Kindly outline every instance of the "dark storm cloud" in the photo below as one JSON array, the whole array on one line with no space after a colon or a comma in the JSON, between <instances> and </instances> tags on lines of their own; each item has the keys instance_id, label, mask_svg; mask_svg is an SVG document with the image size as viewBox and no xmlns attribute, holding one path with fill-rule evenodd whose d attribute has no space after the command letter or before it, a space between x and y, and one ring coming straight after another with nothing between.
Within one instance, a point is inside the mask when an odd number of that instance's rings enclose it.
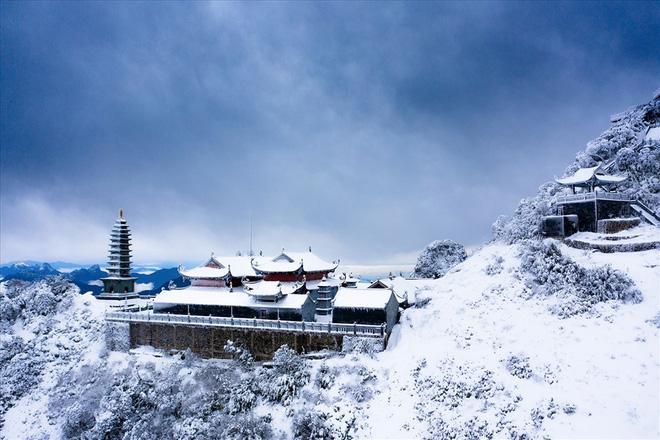
<instances>
[{"instance_id":1,"label":"dark storm cloud","mask_svg":"<svg viewBox=\"0 0 660 440\"><path fill-rule=\"evenodd\" d=\"M24 258L101 259L106 230L117 207L125 207L136 232L136 258L143 260L190 260L208 251L227 252L246 246L250 215L254 220L256 245L272 252L281 246L299 247L312 243L323 255L351 260L383 261L419 248L432 239L448 237L473 245L488 238L489 226L498 214L511 212L519 199L562 170L577 150L607 126L607 116L650 98L658 83L658 7L652 3L300 3L4 3L2 7L1 138L2 260Z\"/></svg>"}]
</instances>

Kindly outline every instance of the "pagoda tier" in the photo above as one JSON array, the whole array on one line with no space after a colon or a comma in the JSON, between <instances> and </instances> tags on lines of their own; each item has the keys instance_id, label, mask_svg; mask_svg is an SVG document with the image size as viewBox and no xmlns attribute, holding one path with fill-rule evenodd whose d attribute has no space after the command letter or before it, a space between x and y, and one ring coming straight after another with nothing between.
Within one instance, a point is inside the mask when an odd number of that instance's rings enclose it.
<instances>
[{"instance_id":1,"label":"pagoda tier","mask_svg":"<svg viewBox=\"0 0 660 440\"><path fill-rule=\"evenodd\" d=\"M116 220L109 237L108 265L105 267L108 272L108 276L102 279L104 286L104 292L98 296L99 299L124 299L138 297L134 292L135 288L135 278L131 276L131 235L129 226L123 216L123 211L120 210L119 218Z\"/></svg>"}]
</instances>

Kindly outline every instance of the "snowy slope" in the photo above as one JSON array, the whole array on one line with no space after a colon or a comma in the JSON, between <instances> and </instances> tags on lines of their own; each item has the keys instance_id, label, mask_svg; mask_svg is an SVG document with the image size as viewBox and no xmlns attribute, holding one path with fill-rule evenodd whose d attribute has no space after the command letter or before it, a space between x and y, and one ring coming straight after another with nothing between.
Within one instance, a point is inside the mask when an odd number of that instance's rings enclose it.
<instances>
[{"instance_id":1,"label":"snowy slope","mask_svg":"<svg viewBox=\"0 0 660 440\"><path fill-rule=\"evenodd\" d=\"M429 295L432 301L423 309L410 309L404 313L400 333L380 357L381 373L392 386L374 399L368 414L370 431L366 437L435 438L457 434L459 438L469 437L470 432L476 435L514 436L526 433L532 436L611 438L655 438L659 436L659 375L660 368L658 328L648 321L659 313L660 279L660 251L620 254L593 254L568 248L562 250L583 265L611 264L629 274L646 297L641 304L602 303L597 306L597 316L579 316L563 319L548 313L546 299L525 299L524 285L520 278L516 246L488 245L439 281ZM505 258L501 273L490 276L484 270L498 256Z\"/></svg>"},{"instance_id":2,"label":"snowy slope","mask_svg":"<svg viewBox=\"0 0 660 440\"><path fill-rule=\"evenodd\" d=\"M557 298L530 296L520 264L520 245L491 244L482 248L439 280L420 280L415 295L419 306L405 311L385 353L341 353L324 360L290 359L274 369L234 362L181 357L148 348L131 353L107 351L102 305L88 295L79 295L76 289L63 293L60 301L47 307L55 312L43 317L31 302L10 327L4 327L2 338L4 352L20 338L18 349L3 367L4 381L20 391L5 415L0 438L96 438L106 432L125 439L152 438L356 438L542 438L659 438L660 361L658 328L660 324L660 251L602 254L560 246L562 253L588 268L609 264L631 276L645 299L637 304L612 301L596 304L587 312L563 319L549 310ZM48 286L38 283L25 292L26 298L40 298ZM37 379L25 382L24 369Z\"/></svg>"},{"instance_id":3,"label":"snowy slope","mask_svg":"<svg viewBox=\"0 0 660 440\"><path fill-rule=\"evenodd\" d=\"M90 294L80 295L78 288L64 280L49 280L27 284L24 288L13 291L7 287L7 283L0 284L1 307L2 311L0 342L1 362L3 378L1 393L4 407L9 404L7 414L0 413L1 438L13 439L42 438L59 438L59 428L49 423L48 412L49 394L57 385L62 376L75 367L94 364L105 349L105 338L103 318L104 307ZM11 296L14 303L22 307L12 313L10 309L12 302L5 300ZM10 314L17 318L13 322L9 320ZM20 292L20 296L13 297L16 292Z\"/></svg>"}]
</instances>

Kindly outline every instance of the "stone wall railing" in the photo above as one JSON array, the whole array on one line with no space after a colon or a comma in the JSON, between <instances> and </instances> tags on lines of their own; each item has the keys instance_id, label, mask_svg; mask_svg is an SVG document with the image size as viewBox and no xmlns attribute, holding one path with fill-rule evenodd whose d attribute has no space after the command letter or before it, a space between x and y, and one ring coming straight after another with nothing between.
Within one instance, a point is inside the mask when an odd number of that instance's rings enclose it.
<instances>
[{"instance_id":1,"label":"stone wall railing","mask_svg":"<svg viewBox=\"0 0 660 440\"><path fill-rule=\"evenodd\" d=\"M241 318L163 314L149 312L129 312L113 311L106 312L105 320L113 322L166 324L207 327L220 327L261 330L280 330L305 333L322 333L342 335L353 335L371 337L384 337L386 333L386 324L376 325L307 322Z\"/></svg>"},{"instance_id":2,"label":"stone wall railing","mask_svg":"<svg viewBox=\"0 0 660 440\"><path fill-rule=\"evenodd\" d=\"M585 193L571 194L563 196L558 196L556 200L558 204L559 203L564 203L584 201L602 200L629 201L631 200L630 197L625 194L618 193L598 192L589 192Z\"/></svg>"}]
</instances>

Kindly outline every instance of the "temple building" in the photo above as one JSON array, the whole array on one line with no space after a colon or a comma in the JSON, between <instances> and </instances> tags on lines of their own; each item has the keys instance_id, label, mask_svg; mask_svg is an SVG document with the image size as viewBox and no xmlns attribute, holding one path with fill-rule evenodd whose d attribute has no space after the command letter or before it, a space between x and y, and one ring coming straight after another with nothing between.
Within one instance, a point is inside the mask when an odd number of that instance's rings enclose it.
<instances>
[{"instance_id":1,"label":"temple building","mask_svg":"<svg viewBox=\"0 0 660 440\"><path fill-rule=\"evenodd\" d=\"M658 225L660 221L654 213L641 202L632 198L628 194L617 191L618 186L627 180L627 176L622 176L606 174L607 165L602 164L592 167L578 169L573 175L555 179L557 183L570 190L567 194L559 195L554 205L555 214L543 218L541 231L545 236L566 237L578 232L603 232L622 225L632 224L629 220L634 217L652 224Z\"/></svg>"},{"instance_id":2,"label":"temple building","mask_svg":"<svg viewBox=\"0 0 660 440\"><path fill-rule=\"evenodd\" d=\"M399 317L399 304L393 292L389 289L385 289L369 288L365 289L355 288L346 288L340 287L335 296L332 306L332 323L346 323L350 324L355 323L379 325L385 323L388 333L398 321Z\"/></svg>"},{"instance_id":3,"label":"temple building","mask_svg":"<svg viewBox=\"0 0 660 440\"><path fill-rule=\"evenodd\" d=\"M153 304L154 313L166 313L184 315L213 316L241 318L271 319L291 321L314 321L314 313L315 305L309 296L304 293L304 286L299 283L286 283L261 281L256 283L247 283L238 289L203 287L192 286L184 289L166 290L157 295Z\"/></svg>"},{"instance_id":4,"label":"temple building","mask_svg":"<svg viewBox=\"0 0 660 440\"><path fill-rule=\"evenodd\" d=\"M387 289L391 290L398 302L400 307L404 309L409 307L414 304L414 295L411 295L416 288L416 281L407 279L402 276L394 276L391 272L389 277L376 280L371 283L367 288L372 289Z\"/></svg>"},{"instance_id":5,"label":"temple building","mask_svg":"<svg viewBox=\"0 0 660 440\"><path fill-rule=\"evenodd\" d=\"M305 281L320 280L334 272L338 265L338 260L331 263L325 261L313 253L310 246L307 252L289 252L284 250L277 256L273 258L257 257L253 259L252 266L257 274L261 274L266 281Z\"/></svg>"},{"instance_id":6,"label":"temple building","mask_svg":"<svg viewBox=\"0 0 660 440\"><path fill-rule=\"evenodd\" d=\"M237 287L246 282L251 282L259 280L287 282L306 282L317 281L326 277L336 269L338 262L329 263L312 253L311 248L306 252L283 252L275 257L251 256L217 257L213 254L203 265L190 269L179 268L180 274L185 278L190 280L193 286L220 287Z\"/></svg>"},{"instance_id":7,"label":"temple building","mask_svg":"<svg viewBox=\"0 0 660 440\"><path fill-rule=\"evenodd\" d=\"M625 194L617 193L615 190L618 185L626 180L627 177L605 174L600 165L594 167L578 169L573 175L567 177L555 179L557 183L571 190L570 194L558 197L555 205L556 215L544 219L544 230L551 231L553 224L559 235L568 236L579 231L587 231L596 232L598 227L598 221L603 219L629 217L631 216L630 204L631 200Z\"/></svg>"},{"instance_id":8,"label":"temple building","mask_svg":"<svg viewBox=\"0 0 660 440\"><path fill-rule=\"evenodd\" d=\"M579 169L571 176L555 179L556 182L571 189L572 193L576 195L576 188L580 188L587 192L594 192L598 187L607 192L611 192L619 184L627 180L626 176L607 175L603 172L602 164L597 166L588 168L583 168Z\"/></svg>"},{"instance_id":9,"label":"temple building","mask_svg":"<svg viewBox=\"0 0 660 440\"><path fill-rule=\"evenodd\" d=\"M106 269L108 276L101 279L104 286L103 292L97 296L98 299L107 300L121 300L134 299L139 296L135 292L135 278L131 276L131 235L129 227L123 214L123 210L119 210L119 215L112 229L110 236L110 240L108 262Z\"/></svg>"},{"instance_id":10,"label":"temple building","mask_svg":"<svg viewBox=\"0 0 660 440\"><path fill-rule=\"evenodd\" d=\"M263 279L262 275L258 275L252 266L252 261L253 257L248 256L220 257L211 254L211 257L203 265L187 270L179 266L179 273L186 279L190 279L192 286L221 287L238 287L244 282L249 282Z\"/></svg>"},{"instance_id":11,"label":"temple building","mask_svg":"<svg viewBox=\"0 0 660 440\"><path fill-rule=\"evenodd\" d=\"M329 276L337 269L338 262L328 262L313 254L310 247L307 252L289 252L284 250L276 257L250 256L220 257L213 255L202 265L189 269L179 268L180 275L191 281L191 287L161 291L153 300L153 314L161 314L288 321L317 322L336 324L382 325L389 332L398 319L399 301L392 288L365 288L369 283L363 283L363 288L342 288L346 280Z\"/></svg>"}]
</instances>

